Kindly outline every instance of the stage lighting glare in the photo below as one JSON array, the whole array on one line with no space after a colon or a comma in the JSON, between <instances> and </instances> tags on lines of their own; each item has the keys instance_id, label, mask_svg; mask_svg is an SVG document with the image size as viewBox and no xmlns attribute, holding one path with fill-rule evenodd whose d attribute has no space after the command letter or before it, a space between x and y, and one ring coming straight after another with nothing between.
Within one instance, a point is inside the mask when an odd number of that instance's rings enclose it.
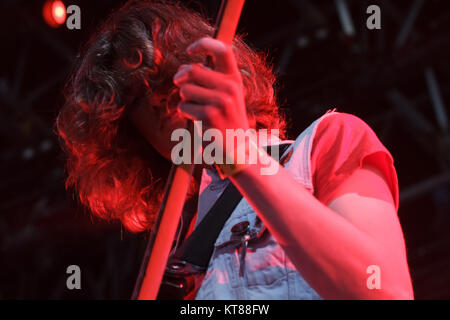
<instances>
[{"instance_id":1,"label":"stage lighting glare","mask_svg":"<svg viewBox=\"0 0 450 320\"><path fill-rule=\"evenodd\" d=\"M64 23L66 19L66 8L63 2L58 0L47 0L44 5L43 8L43 17L47 24L52 27L54 28L58 27Z\"/></svg>"}]
</instances>

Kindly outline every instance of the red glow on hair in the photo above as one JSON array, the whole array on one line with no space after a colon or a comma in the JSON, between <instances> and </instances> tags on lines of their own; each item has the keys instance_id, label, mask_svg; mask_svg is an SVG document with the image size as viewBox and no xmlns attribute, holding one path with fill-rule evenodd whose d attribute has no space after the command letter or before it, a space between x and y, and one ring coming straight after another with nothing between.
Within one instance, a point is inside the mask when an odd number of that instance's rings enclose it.
<instances>
[{"instance_id":1,"label":"red glow on hair","mask_svg":"<svg viewBox=\"0 0 450 320\"><path fill-rule=\"evenodd\" d=\"M135 51L135 52L137 55L137 61L135 62L131 62L126 59L127 58L122 58L122 60L125 65L128 69L135 69L139 67L142 63L143 58L142 54L140 50Z\"/></svg>"},{"instance_id":2,"label":"red glow on hair","mask_svg":"<svg viewBox=\"0 0 450 320\"><path fill-rule=\"evenodd\" d=\"M66 19L66 8L63 2L58 0L47 0L44 5L43 8L42 14L44 19L48 25L54 28L58 27L64 23Z\"/></svg>"},{"instance_id":3,"label":"red glow on hair","mask_svg":"<svg viewBox=\"0 0 450 320\"><path fill-rule=\"evenodd\" d=\"M120 219L125 227L134 233L152 228L163 196L164 186L171 164L159 154L132 125L126 118L127 109L134 103L144 103L149 92L166 96L168 101L162 105L170 113L169 107L177 106L178 88L172 84L172 78L182 63L204 62L206 55L194 59L186 54L186 47L202 36L212 36L213 28L199 15L181 6L160 1L128 1L123 7L108 17L98 31L94 33L80 56L76 70L65 91L66 102L59 113L56 124L63 147L67 155L67 175L66 186L76 192L81 203L90 209L93 215L107 220ZM273 87L275 80L271 67L267 64L265 55L258 54L237 37L233 45L242 75L245 92L245 100L249 113L255 116L257 129L267 128L280 130L280 139L284 136L285 122L279 111Z\"/></svg>"}]
</instances>

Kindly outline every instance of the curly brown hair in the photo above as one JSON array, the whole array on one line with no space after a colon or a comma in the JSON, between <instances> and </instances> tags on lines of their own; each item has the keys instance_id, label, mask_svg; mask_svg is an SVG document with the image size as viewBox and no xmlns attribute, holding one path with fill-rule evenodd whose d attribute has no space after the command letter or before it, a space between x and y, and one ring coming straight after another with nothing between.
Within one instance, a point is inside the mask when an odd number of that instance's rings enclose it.
<instances>
[{"instance_id":1,"label":"curly brown hair","mask_svg":"<svg viewBox=\"0 0 450 320\"><path fill-rule=\"evenodd\" d=\"M65 92L66 101L56 120L56 130L62 141L63 148L67 155L67 173L66 188L73 187L83 205L87 206L94 215L106 219L120 219L128 230L138 232L152 227L162 196L163 187L171 164L155 151L137 131L126 116L128 110L152 93L169 94L174 92L172 78L181 64L205 61L205 57L200 56L196 62L184 52L188 45L204 36L212 36L213 28L203 16L175 2L138 0L129 2L108 16L87 43L79 56L73 73L66 85ZM255 116L257 128L278 128L282 137L285 132L285 121L279 110L274 89L275 78L264 54L256 52L243 42L240 35L232 43L243 78L247 111Z\"/></svg>"}]
</instances>

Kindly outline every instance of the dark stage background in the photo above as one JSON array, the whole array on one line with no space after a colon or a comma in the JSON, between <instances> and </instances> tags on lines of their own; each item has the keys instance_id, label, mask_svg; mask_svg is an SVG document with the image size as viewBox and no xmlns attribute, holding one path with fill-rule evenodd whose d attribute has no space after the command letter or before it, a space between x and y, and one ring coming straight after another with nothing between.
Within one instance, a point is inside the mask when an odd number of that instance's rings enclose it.
<instances>
[{"instance_id":1,"label":"dark stage background","mask_svg":"<svg viewBox=\"0 0 450 320\"><path fill-rule=\"evenodd\" d=\"M239 29L251 45L270 54L279 75L280 99L292 119L290 133L293 138L327 109L333 108L359 116L371 126L394 156L401 192L399 215L406 239L409 261L417 299L450 299L450 235L448 231L450 219L450 144L447 113L450 102L450 2L446 0L398 0L394 1L334 0L247 0ZM108 224L92 218L73 199L72 194L64 189L64 158L53 130L54 120L63 101L61 90L79 48L87 39L94 26L123 1L101 0L65 0L66 6L76 3L81 9L81 30L70 30L64 25L56 29L48 26L42 18L43 0L1 0L0 5L1 64L0 73L0 254L0 299L129 299L146 241L146 234L135 235L122 230L119 224ZM79 265L82 273L82 290L66 289L66 268L71 264ZM366 7L375 3L381 7L381 30L368 30ZM213 19L220 0L185 2L191 7L202 10Z\"/></svg>"}]
</instances>

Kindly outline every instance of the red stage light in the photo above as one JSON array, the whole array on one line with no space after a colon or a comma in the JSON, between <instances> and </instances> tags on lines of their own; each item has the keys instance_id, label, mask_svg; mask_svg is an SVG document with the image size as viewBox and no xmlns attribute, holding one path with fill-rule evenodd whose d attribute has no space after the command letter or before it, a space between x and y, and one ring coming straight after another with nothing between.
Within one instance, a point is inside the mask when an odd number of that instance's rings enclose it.
<instances>
[{"instance_id":1,"label":"red stage light","mask_svg":"<svg viewBox=\"0 0 450 320\"><path fill-rule=\"evenodd\" d=\"M66 8L63 2L58 0L47 0L44 5L43 8L43 17L47 24L52 27L54 28L58 27L64 23L66 19Z\"/></svg>"}]
</instances>

